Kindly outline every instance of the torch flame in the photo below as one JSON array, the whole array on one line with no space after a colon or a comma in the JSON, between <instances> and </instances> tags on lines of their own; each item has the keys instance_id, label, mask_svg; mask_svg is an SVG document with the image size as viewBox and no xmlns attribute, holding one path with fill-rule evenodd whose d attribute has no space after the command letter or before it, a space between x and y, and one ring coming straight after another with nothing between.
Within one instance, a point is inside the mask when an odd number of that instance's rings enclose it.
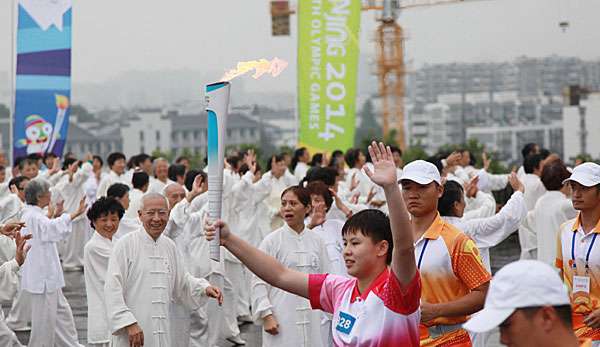
<instances>
[{"instance_id":1,"label":"torch flame","mask_svg":"<svg viewBox=\"0 0 600 347\"><path fill-rule=\"evenodd\" d=\"M267 73L274 77L276 77L288 66L288 62L276 57L271 61L264 59L242 62L238 62L236 68L231 70L227 71L221 79L221 81L229 81L239 76L247 73L252 70L255 70L255 73L251 76L255 79L259 79L263 75Z\"/></svg>"},{"instance_id":2,"label":"torch flame","mask_svg":"<svg viewBox=\"0 0 600 347\"><path fill-rule=\"evenodd\" d=\"M67 109L69 106L69 100L66 96L57 94L55 94L56 104L57 108L63 110Z\"/></svg>"}]
</instances>

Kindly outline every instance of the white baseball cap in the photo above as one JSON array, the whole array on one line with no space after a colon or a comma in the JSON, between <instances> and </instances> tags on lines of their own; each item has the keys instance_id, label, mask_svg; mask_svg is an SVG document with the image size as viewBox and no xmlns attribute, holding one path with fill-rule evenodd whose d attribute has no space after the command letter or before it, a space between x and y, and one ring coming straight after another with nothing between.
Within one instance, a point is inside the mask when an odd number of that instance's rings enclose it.
<instances>
[{"instance_id":1,"label":"white baseball cap","mask_svg":"<svg viewBox=\"0 0 600 347\"><path fill-rule=\"evenodd\" d=\"M498 326L506 320L516 309L521 308L543 306L558 306L570 304L569 294L558 274L551 266L536 260L520 260L507 265L497 272L491 281L485 302L484 309L471 317L463 326L466 330L477 333L486 332Z\"/></svg>"},{"instance_id":2,"label":"white baseball cap","mask_svg":"<svg viewBox=\"0 0 600 347\"><path fill-rule=\"evenodd\" d=\"M575 167L572 172L571 176L563 181L563 184L569 181L574 181L584 186L589 187L594 186L600 184L600 165L592 162L585 162Z\"/></svg>"},{"instance_id":3,"label":"white baseball cap","mask_svg":"<svg viewBox=\"0 0 600 347\"><path fill-rule=\"evenodd\" d=\"M441 178L440 173L436 166L429 162L422 160L416 160L409 163L404 166L402 174L400 181L405 180L410 180L422 185L425 185L435 181L439 184L441 184Z\"/></svg>"}]
</instances>

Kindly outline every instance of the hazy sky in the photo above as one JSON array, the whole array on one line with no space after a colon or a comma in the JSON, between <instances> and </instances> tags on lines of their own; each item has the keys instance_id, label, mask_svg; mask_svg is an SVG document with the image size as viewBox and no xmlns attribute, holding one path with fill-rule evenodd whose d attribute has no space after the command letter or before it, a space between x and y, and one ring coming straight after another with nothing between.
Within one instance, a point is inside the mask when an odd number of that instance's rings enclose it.
<instances>
[{"instance_id":1,"label":"hazy sky","mask_svg":"<svg viewBox=\"0 0 600 347\"><path fill-rule=\"evenodd\" d=\"M290 61L290 65L277 81L246 83L258 88L293 91L295 87L296 57L296 28L290 37L271 37L268 0L73 0L73 79L74 83L103 81L128 70L186 69L224 71L240 60L278 57ZM399 19L409 37L406 47L406 56L413 70L425 63L461 61L495 61L510 60L519 55L540 56L554 54L593 59L600 58L600 0L486 0L410 10L403 13ZM8 71L10 67L11 23L10 16L12 0L0 0L0 53L0 71ZM373 13L364 13L361 24L361 50L373 57L375 21ZM560 19L568 19L571 27L563 34L558 25Z\"/></svg>"}]
</instances>

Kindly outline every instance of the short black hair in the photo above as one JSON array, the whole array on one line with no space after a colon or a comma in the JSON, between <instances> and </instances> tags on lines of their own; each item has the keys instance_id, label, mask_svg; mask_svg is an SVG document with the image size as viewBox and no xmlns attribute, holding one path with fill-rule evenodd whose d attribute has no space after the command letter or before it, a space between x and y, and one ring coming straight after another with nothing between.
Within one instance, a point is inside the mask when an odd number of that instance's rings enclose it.
<instances>
[{"instance_id":1,"label":"short black hair","mask_svg":"<svg viewBox=\"0 0 600 347\"><path fill-rule=\"evenodd\" d=\"M279 154L272 156L270 160L267 161L267 164L266 171L271 171L272 167L272 160L274 159L275 162L281 162L285 160L284 154Z\"/></svg>"},{"instance_id":2,"label":"short black hair","mask_svg":"<svg viewBox=\"0 0 600 347\"><path fill-rule=\"evenodd\" d=\"M572 309L570 303L565 305L560 305L552 306L555 311L556 311L557 315L563 324L568 328L572 328ZM535 313L540 310L544 306L533 306L531 307L517 308L524 313L527 318L532 318Z\"/></svg>"},{"instance_id":3,"label":"short black hair","mask_svg":"<svg viewBox=\"0 0 600 347\"><path fill-rule=\"evenodd\" d=\"M540 178L541 181L547 191L556 191L560 190L563 186L563 181L571 176L571 174L568 170L565 164L560 160L554 160L544 165Z\"/></svg>"},{"instance_id":4,"label":"short black hair","mask_svg":"<svg viewBox=\"0 0 600 347\"><path fill-rule=\"evenodd\" d=\"M541 154L533 154L529 155L524 159L523 166L525 173L530 174L534 172L536 168L538 168L543 159L543 158Z\"/></svg>"},{"instance_id":5,"label":"short black hair","mask_svg":"<svg viewBox=\"0 0 600 347\"><path fill-rule=\"evenodd\" d=\"M133 188L141 190L145 185L149 183L149 176L146 172L142 171L137 171L139 172L134 172L132 176L132 184Z\"/></svg>"},{"instance_id":6,"label":"short black hair","mask_svg":"<svg viewBox=\"0 0 600 347\"><path fill-rule=\"evenodd\" d=\"M62 170L67 170L69 167L71 165L76 162L77 162L77 159L70 157L63 160ZM79 166L81 166L81 163L79 163Z\"/></svg>"},{"instance_id":7,"label":"short black hair","mask_svg":"<svg viewBox=\"0 0 600 347\"><path fill-rule=\"evenodd\" d=\"M105 165L104 164L104 161L103 160L100 156L96 155L95 154L92 158L92 161L96 160L99 161L101 166Z\"/></svg>"},{"instance_id":8,"label":"short black hair","mask_svg":"<svg viewBox=\"0 0 600 347\"><path fill-rule=\"evenodd\" d=\"M317 153L313 155L310 164L310 166L316 167L321 165L323 158L323 154L321 153Z\"/></svg>"},{"instance_id":9,"label":"short black hair","mask_svg":"<svg viewBox=\"0 0 600 347\"><path fill-rule=\"evenodd\" d=\"M401 157L402 155L402 151L399 147L395 146L390 146L391 152L394 153L398 153Z\"/></svg>"},{"instance_id":10,"label":"short black hair","mask_svg":"<svg viewBox=\"0 0 600 347\"><path fill-rule=\"evenodd\" d=\"M295 170L296 167L299 161L300 157L302 157L307 149L306 147L302 147L295 150L293 156L291 163L291 170Z\"/></svg>"},{"instance_id":11,"label":"short black hair","mask_svg":"<svg viewBox=\"0 0 600 347\"><path fill-rule=\"evenodd\" d=\"M186 169L184 165L180 164L174 164L169 166L168 171L168 178L173 181L177 183L177 178L178 176L185 177Z\"/></svg>"},{"instance_id":12,"label":"short black hair","mask_svg":"<svg viewBox=\"0 0 600 347\"><path fill-rule=\"evenodd\" d=\"M239 155L231 155L226 158L227 163L233 168L237 168L240 163L242 159Z\"/></svg>"},{"instance_id":13,"label":"short black hair","mask_svg":"<svg viewBox=\"0 0 600 347\"><path fill-rule=\"evenodd\" d=\"M542 157L542 160L544 160L550 156L551 154L550 150L546 149L547 148L542 148L539 153Z\"/></svg>"},{"instance_id":14,"label":"short black hair","mask_svg":"<svg viewBox=\"0 0 600 347\"><path fill-rule=\"evenodd\" d=\"M28 160L29 159L38 161L43 159L43 157L38 153L32 153L28 155L27 156Z\"/></svg>"},{"instance_id":15,"label":"short black hair","mask_svg":"<svg viewBox=\"0 0 600 347\"><path fill-rule=\"evenodd\" d=\"M328 186L324 182L320 181L314 181L309 183L306 188L308 189L311 195L317 195L322 196L325 201L326 207L326 211L329 211L333 203L333 198Z\"/></svg>"},{"instance_id":16,"label":"short black hair","mask_svg":"<svg viewBox=\"0 0 600 347\"><path fill-rule=\"evenodd\" d=\"M100 218L108 215L112 213L116 213L120 220L123 216L125 211L121 204L113 197L101 197L93 203L91 207L87 210L87 217L90 222L91 228L95 229L94 221Z\"/></svg>"},{"instance_id":17,"label":"short black hair","mask_svg":"<svg viewBox=\"0 0 600 347\"><path fill-rule=\"evenodd\" d=\"M152 157L149 155L145 153L141 153L135 156L134 166L138 166L147 160L151 160L152 162Z\"/></svg>"},{"instance_id":18,"label":"short black hair","mask_svg":"<svg viewBox=\"0 0 600 347\"><path fill-rule=\"evenodd\" d=\"M310 194L309 190L301 186L297 185L295 186L291 186L285 189L281 194L281 198L283 198L283 196L289 192L292 192L305 207L310 205L311 200L310 198Z\"/></svg>"},{"instance_id":19,"label":"short black hair","mask_svg":"<svg viewBox=\"0 0 600 347\"><path fill-rule=\"evenodd\" d=\"M107 161L109 168L113 168L112 167L117 160L122 159L125 161L126 159L125 155L123 153L119 152L112 152L114 153L110 153L107 158Z\"/></svg>"},{"instance_id":20,"label":"short black hair","mask_svg":"<svg viewBox=\"0 0 600 347\"><path fill-rule=\"evenodd\" d=\"M26 157L20 156L16 157L15 156L13 163L13 167L16 167L20 168L21 166L21 162L26 159Z\"/></svg>"},{"instance_id":21,"label":"short black hair","mask_svg":"<svg viewBox=\"0 0 600 347\"><path fill-rule=\"evenodd\" d=\"M344 159L347 164L352 169L355 165L360 153L362 153L362 150L357 148L352 148L348 150L347 150L345 156L344 154Z\"/></svg>"},{"instance_id":22,"label":"short black hair","mask_svg":"<svg viewBox=\"0 0 600 347\"><path fill-rule=\"evenodd\" d=\"M316 181L321 181L329 187L333 187L335 184L336 178L338 174L337 170L331 167L317 167L310 169L304 180L309 183Z\"/></svg>"},{"instance_id":23,"label":"short black hair","mask_svg":"<svg viewBox=\"0 0 600 347\"><path fill-rule=\"evenodd\" d=\"M14 177L9 181L8 185L9 189L14 185L18 188L19 188L19 185L24 181L29 181L30 179L24 176L16 176L18 177Z\"/></svg>"},{"instance_id":24,"label":"short black hair","mask_svg":"<svg viewBox=\"0 0 600 347\"><path fill-rule=\"evenodd\" d=\"M28 158L25 158L19 162L19 170L23 170L25 166L30 165L34 165L38 166L38 161L35 159L27 157Z\"/></svg>"},{"instance_id":25,"label":"short black hair","mask_svg":"<svg viewBox=\"0 0 600 347\"><path fill-rule=\"evenodd\" d=\"M457 217L454 212L454 202L460 202L463 196L464 192L463 188L460 184L455 181L449 180L444 185L444 192L438 200L438 211L441 216Z\"/></svg>"},{"instance_id":26,"label":"short black hair","mask_svg":"<svg viewBox=\"0 0 600 347\"><path fill-rule=\"evenodd\" d=\"M534 155L534 150L537 145L536 143L527 143L522 149L521 153L524 159L525 158L533 153Z\"/></svg>"},{"instance_id":27,"label":"short black hair","mask_svg":"<svg viewBox=\"0 0 600 347\"><path fill-rule=\"evenodd\" d=\"M384 240L388 242L388 250L386 260L387 265L391 264L393 249L393 239L391 230L390 221L387 215L381 211L373 209L366 209L355 214L348 219L342 228L342 236L351 233L360 232L365 236L371 238L374 244Z\"/></svg>"},{"instance_id":28,"label":"short black hair","mask_svg":"<svg viewBox=\"0 0 600 347\"><path fill-rule=\"evenodd\" d=\"M207 180L207 175L203 170L197 169L191 169L185 174L184 183L185 186L188 191L191 191L193 187L193 183L196 177L196 176L201 175L205 183Z\"/></svg>"},{"instance_id":29,"label":"short black hair","mask_svg":"<svg viewBox=\"0 0 600 347\"><path fill-rule=\"evenodd\" d=\"M107 193L107 197L122 198L128 193L130 189L126 184L120 183L114 183L108 188Z\"/></svg>"}]
</instances>

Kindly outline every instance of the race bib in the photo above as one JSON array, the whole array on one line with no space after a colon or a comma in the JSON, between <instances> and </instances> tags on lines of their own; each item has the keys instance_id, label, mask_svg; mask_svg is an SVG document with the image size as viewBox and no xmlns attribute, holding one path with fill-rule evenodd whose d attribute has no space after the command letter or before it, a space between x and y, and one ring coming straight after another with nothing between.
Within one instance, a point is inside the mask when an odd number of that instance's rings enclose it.
<instances>
[{"instance_id":1,"label":"race bib","mask_svg":"<svg viewBox=\"0 0 600 347\"><path fill-rule=\"evenodd\" d=\"M350 334L354 325L356 321L356 318L344 312L340 312L338 322L336 326L336 330L344 334Z\"/></svg>"}]
</instances>

